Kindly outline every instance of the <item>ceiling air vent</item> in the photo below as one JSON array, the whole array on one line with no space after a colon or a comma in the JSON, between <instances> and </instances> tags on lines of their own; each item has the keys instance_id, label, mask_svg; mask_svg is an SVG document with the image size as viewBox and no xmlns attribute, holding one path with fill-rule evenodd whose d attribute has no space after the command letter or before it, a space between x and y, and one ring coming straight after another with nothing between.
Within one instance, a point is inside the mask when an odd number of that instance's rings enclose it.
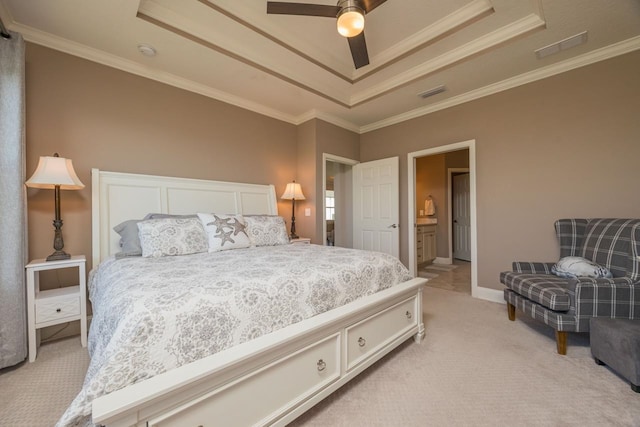
<instances>
[{"instance_id":1,"label":"ceiling air vent","mask_svg":"<svg viewBox=\"0 0 640 427\"><path fill-rule=\"evenodd\" d=\"M586 43L588 37L588 33L589 32L585 31L580 33L536 50L535 49L535 53L538 59L541 59L545 57L576 46Z\"/></svg>"},{"instance_id":2,"label":"ceiling air vent","mask_svg":"<svg viewBox=\"0 0 640 427\"><path fill-rule=\"evenodd\" d=\"M418 94L419 97L424 99L446 91L446 89L445 85L441 85L425 91Z\"/></svg>"}]
</instances>

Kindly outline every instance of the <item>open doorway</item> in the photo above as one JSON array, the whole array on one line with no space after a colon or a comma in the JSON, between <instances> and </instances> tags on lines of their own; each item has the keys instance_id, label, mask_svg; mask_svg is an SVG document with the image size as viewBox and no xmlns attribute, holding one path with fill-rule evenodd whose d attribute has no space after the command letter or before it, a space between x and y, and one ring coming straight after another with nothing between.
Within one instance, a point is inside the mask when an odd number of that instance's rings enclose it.
<instances>
[{"instance_id":1,"label":"open doorway","mask_svg":"<svg viewBox=\"0 0 640 427\"><path fill-rule=\"evenodd\" d=\"M353 193L352 166L359 162L351 159L324 153L323 158L323 239L324 245L353 248L353 211L352 207Z\"/></svg>"},{"instance_id":2,"label":"open doorway","mask_svg":"<svg viewBox=\"0 0 640 427\"><path fill-rule=\"evenodd\" d=\"M478 292L477 281L475 214L475 141L472 140L408 154L409 224L415 225L409 229L409 267L415 276L423 275L431 279L428 285L469 293L476 297ZM454 208L465 214L462 220L457 215L454 219ZM468 255L462 252L453 252L454 247L468 250ZM455 220L466 221L463 227L457 227ZM456 239L464 245L455 244Z\"/></svg>"}]
</instances>

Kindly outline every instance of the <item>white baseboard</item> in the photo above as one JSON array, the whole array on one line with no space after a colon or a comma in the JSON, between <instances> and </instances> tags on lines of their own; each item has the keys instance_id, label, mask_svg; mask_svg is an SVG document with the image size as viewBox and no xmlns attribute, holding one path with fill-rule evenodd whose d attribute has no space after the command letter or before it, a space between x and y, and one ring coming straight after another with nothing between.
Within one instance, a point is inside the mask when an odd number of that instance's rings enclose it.
<instances>
[{"instance_id":1,"label":"white baseboard","mask_svg":"<svg viewBox=\"0 0 640 427\"><path fill-rule=\"evenodd\" d=\"M484 287L479 286L472 290L472 297L498 303L505 304L503 291Z\"/></svg>"}]
</instances>

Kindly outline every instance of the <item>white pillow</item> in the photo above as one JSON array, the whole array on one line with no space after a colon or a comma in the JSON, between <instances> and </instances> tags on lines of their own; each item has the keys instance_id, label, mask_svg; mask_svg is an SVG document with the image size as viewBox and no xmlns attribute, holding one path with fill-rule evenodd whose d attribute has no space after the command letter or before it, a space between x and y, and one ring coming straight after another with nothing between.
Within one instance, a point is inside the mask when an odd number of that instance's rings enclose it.
<instances>
[{"instance_id":1,"label":"white pillow","mask_svg":"<svg viewBox=\"0 0 640 427\"><path fill-rule=\"evenodd\" d=\"M246 230L246 226L242 215L211 214L205 213L197 213L198 216L206 232L208 239L208 251L213 252L250 247L251 243Z\"/></svg>"},{"instance_id":2,"label":"white pillow","mask_svg":"<svg viewBox=\"0 0 640 427\"><path fill-rule=\"evenodd\" d=\"M552 273L560 277L567 278L587 277L598 278L611 278L612 276L611 272L606 268L592 262L584 258L580 257L569 256L561 259L551 269Z\"/></svg>"},{"instance_id":3,"label":"white pillow","mask_svg":"<svg viewBox=\"0 0 640 427\"><path fill-rule=\"evenodd\" d=\"M198 218L169 218L148 220L142 221L137 224L143 257L155 257L185 255L202 252L206 252L208 249L207 238L201 223Z\"/></svg>"},{"instance_id":4,"label":"white pillow","mask_svg":"<svg viewBox=\"0 0 640 427\"><path fill-rule=\"evenodd\" d=\"M282 217L274 215L249 215L251 216L243 216L247 226L247 232L249 236L252 246L267 246L284 245L289 244L289 238L286 227L285 221Z\"/></svg>"}]
</instances>

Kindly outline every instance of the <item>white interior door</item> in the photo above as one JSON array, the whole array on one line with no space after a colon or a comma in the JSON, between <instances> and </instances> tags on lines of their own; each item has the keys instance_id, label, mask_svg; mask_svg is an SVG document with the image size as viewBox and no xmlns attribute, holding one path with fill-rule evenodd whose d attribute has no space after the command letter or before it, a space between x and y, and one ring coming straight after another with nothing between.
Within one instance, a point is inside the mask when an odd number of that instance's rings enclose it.
<instances>
[{"instance_id":1,"label":"white interior door","mask_svg":"<svg viewBox=\"0 0 640 427\"><path fill-rule=\"evenodd\" d=\"M353 211L353 248L369 250L387 253L399 257L399 162L398 157L356 164L353 168L353 194L354 198Z\"/></svg>"},{"instance_id":2,"label":"white interior door","mask_svg":"<svg viewBox=\"0 0 640 427\"><path fill-rule=\"evenodd\" d=\"M462 260L471 261L471 224L470 201L470 176L467 172L466 174L453 175L452 179L453 195L453 213L452 217L453 223L453 258Z\"/></svg>"}]
</instances>

